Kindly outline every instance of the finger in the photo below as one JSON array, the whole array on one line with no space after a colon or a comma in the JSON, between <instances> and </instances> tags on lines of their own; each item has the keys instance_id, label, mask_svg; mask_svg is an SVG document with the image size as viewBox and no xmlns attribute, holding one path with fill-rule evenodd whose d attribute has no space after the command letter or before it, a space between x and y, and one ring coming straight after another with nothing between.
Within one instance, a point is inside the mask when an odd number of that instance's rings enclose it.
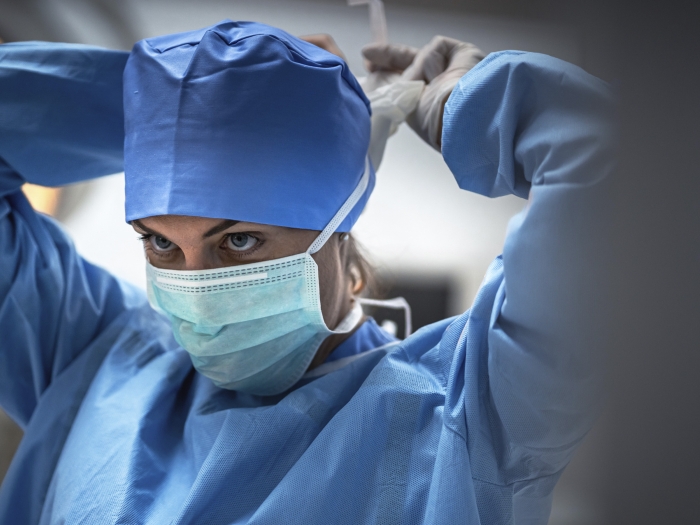
<instances>
[{"instance_id":1,"label":"finger","mask_svg":"<svg viewBox=\"0 0 700 525\"><path fill-rule=\"evenodd\" d=\"M376 71L381 70L385 71L400 72L404 71L412 62L418 52L417 49L409 46L393 44L369 44L363 47L362 52L363 56L370 65L369 71Z\"/></svg>"},{"instance_id":2,"label":"finger","mask_svg":"<svg viewBox=\"0 0 700 525\"><path fill-rule=\"evenodd\" d=\"M368 72L373 73L371 72L381 71L381 68L380 68L373 63L366 59L363 59L363 63L364 67Z\"/></svg>"},{"instance_id":3,"label":"finger","mask_svg":"<svg viewBox=\"0 0 700 525\"><path fill-rule=\"evenodd\" d=\"M459 45L453 47L450 53L448 60L447 70L452 71L459 71L462 75L471 69L481 61L486 55L478 48L472 44L460 42Z\"/></svg>"},{"instance_id":4,"label":"finger","mask_svg":"<svg viewBox=\"0 0 700 525\"><path fill-rule=\"evenodd\" d=\"M449 52L448 41L447 37L439 36L435 36L430 42L419 51L410 67L405 70L402 77L407 80L421 80L428 83L434 78L445 70L447 63L447 58L446 54Z\"/></svg>"},{"instance_id":5,"label":"finger","mask_svg":"<svg viewBox=\"0 0 700 525\"><path fill-rule=\"evenodd\" d=\"M429 83L446 70L450 64L455 50L465 45L470 45L455 39L443 36L435 36L429 43L421 49L411 66L404 71L403 78L407 80L421 80Z\"/></svg>"},{"instance_id":6,"label":"finger","mask_svg":"<svg viewBox=\"0 0 700 525\"><path fill-rule=\"evenodd\" d=\"M333 38L328 34L313 34L301 36L299 38L331 53L346 61L346 57Z\"/></svg>"}]
</instances>

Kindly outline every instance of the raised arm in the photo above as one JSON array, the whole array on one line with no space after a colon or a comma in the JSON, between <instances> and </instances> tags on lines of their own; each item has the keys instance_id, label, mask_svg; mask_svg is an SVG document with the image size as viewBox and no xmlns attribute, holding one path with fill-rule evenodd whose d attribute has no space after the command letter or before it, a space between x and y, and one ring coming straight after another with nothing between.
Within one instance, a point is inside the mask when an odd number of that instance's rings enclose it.
<instances>
[{"instance_id":1,"label":"raised arm","mask_svg":"<svg viewBox=\"0 0 700 525\"><path fill-rule=\"evenodd\" d=\"M511 221L502 256L504 274L491 305L474 305L489 308L487 379L480 378L488 387L490 396L479 410L494 411L507 447L507 455L521 466L526 464L528 475L552 475L565 466L597 414L595 404L600 395L603 366L596 342L604 328L603 306L604 261L601 257L605 236L600 229L600 203L605 201L605 184L613 168L612 96L608 85L577 67L545 55L517 52L492 53L460 80L445 107L442 140L443 155L461 188L492 197L510 193L529 198L529 206Z\"/></svg>"},{"instance_id":2,"label":"raised arm","mask_svg":"<svg viewBox=\"0 0 700 525\"><path fill-rule=\"evenodd\" d=\"M122 81L122 73L129 53L81 45L30 42L0 44L0 156L15 173L12 177L5 174L0 185L0 195L5 195L16 189L25 181L53 187L122 171L124 131Z\"/></svg>"},{"instance_id":3,"label":"raised arm","mask_svg":"<svg viewBox=\"0 0 700 525\"><path fill-rule=\"evenodd\" d=\"M49 218L35 213L20 190L24 181L55 186L121 171L123 140L122 89L121 77L127 53L76 45L29 43L0 45L0 404L21 426L28 422L39 399L54 379L127 308L141 301L137 293L125 287L103 270L81 259L60 226Z\"/></svg>"},{"instance_id":4,"label":"raised arm","mask_svg":"<svg viewBox=\"0 0 700 525\"><path fill-rule=\"evenodd\" d=\"M598 343L605 328L605 260L605 233L603 216L606 189L613 167L613 103L609 85L573 65L542 54L507 51L481 57L474 46L438 36L420 51L404 47L375 45L365 49L365 57L381 67L404 70L404 77L425 79L428 83L423 101L410 122L426 142L441 152L461 188L491 197L512 194L529 199L528 207L511 221L502 256L493 262L470 311L453 324L442 342L457 340L456 347L447 344L445 351L452 364L445 414L445 423L467 442L474 482L503 486L514 499L514 513L546 521L540 502L550 495L556 480L596 418L604 369Z\"/></svg>"}]
</instances>

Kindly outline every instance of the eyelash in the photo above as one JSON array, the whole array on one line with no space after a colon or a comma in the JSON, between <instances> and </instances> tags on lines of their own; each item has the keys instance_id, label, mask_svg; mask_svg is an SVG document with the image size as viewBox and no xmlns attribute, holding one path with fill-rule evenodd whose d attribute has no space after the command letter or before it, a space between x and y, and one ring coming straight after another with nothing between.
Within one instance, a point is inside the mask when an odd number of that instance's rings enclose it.
<instances>
[{"instance_id":1,"label":"eyelash","mask_svg":"<svg viewBox=\"0 0 700 525\"><path fill-rule=\"evenodd\" d=\"M169 258L173 255L174 251L164 252L158 252L152 248L148 241L154 236L147 233L139 235L139 240L144 244L144 248L146 251L151 253L160 259L165 260Z\"/></svg>"},{"instance_id":2,"label":"eyelash","mask_svg":"<svg viewBox=\"0 0 700 525\"><path fill-rule=\"evenodd\" d=\"M246 252L236 252L232 250L228 250L233 257L241 258L245 256L249 256L255 252L264 244L263 240L256 236L246 232L235 232L238 233L244 233L257 240L257 242L254 247ZM151 239L154 235L146 233L147 234L140 234L138 239L145 244L149 250L161 258L168 258L175 252L173 251L163 253L159 253L149 247L150 246L145 242ZM234 235L233 233L225 236L224 242L232 235Z\"/></svg>"},{"instance_id":3,"label":"eyelash","mask_svg":"<svg viewBox=\"0 0 700 525\"><path fill-rule=\"evenodd\" d=\"M225 242L233 235L239 233L243 233L251 237L257 241L255 245L246 252L239 252L232 250L226 250L234 257L241 258L252 255L254 253L266 242L259 237L250 233L246 232L237 232L226 235L223 242Z\"/></svg>"}]
</instances>

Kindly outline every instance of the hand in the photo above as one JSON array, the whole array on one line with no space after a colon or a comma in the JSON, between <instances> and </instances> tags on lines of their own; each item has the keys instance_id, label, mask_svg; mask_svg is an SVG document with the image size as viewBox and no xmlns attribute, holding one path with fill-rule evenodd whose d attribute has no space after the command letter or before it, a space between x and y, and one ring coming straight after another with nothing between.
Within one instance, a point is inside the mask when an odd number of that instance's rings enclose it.
<instances>
[{"instance_id":1,"label":"hand","mask_svg":"<svg viewBox=\"0 0 700 525\"><path fill-rule=\"evenodd\" d=\"M369 44L362 49L368 71L388 71L402 73L403 80L422 80L427 83L419 101L417 109L407 118L407 122L422 139L440 152L443 114L445 104L457 82L486 55L474 45L443 36L435 36L431 42L420 50L408 46L388 44Z\"/></svg>"},{"instance_id":2,"label":"hand","mask_svg":"<svg viewBox=\"0 0 700 525\"><path fill-rule=\"evenodd\" d=\"M347 59L332 37L328 34L313 34L298 37L301 39L325 50L345 60Z\"/></svg>"}]
</instances>

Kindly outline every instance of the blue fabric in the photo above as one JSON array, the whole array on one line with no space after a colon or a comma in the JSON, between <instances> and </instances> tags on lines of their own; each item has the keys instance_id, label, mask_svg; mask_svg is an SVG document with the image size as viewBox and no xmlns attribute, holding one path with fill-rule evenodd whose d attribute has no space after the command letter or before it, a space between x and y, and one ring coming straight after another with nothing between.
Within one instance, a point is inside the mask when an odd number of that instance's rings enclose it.
<instances>
[{"instance_id":1,"label":"blue fabric","mask_svg":"<svg viewBox=\"0 0 700 525\"><path fill-rule=\"evenodd\" d=\"M219 218L322 231L360 181L370 139L370 107L364 93L343 60L281 30L257 23L225 21L203 30L149 39L136 43L124 71L126 214L127 221L155 215L172 214ZM349 231L364 207L374 185L373 171L369 187L337 231Z\"/></svg>"},{"instance_id":2,"label":"blue fabric","mask_svg":"<svg viewBox=\"0 0 700 525\"><path fill-rule=\"evenodd\" d=\"M38 42L0 44L0 82L3 88L0 98L0 145L3 160L29 181L46 186L65 184L123 171L124 116L123 111L122 75L129 53L75 44L50 44ZM7 172L0 182L0 192L4 193L19 187L21 181Z\"/></svg>"},{"instance_id":3,"label":"blue fabric","mask_svg":"<svg viewBox=\"0 0 700 525\"><path fill-rule=\"evenodd\" d=\"M462 79L447 103L443 134L444 156L461 187L489 194L530 192L530 206L511 222L503 255L492 263L471 309L459 317L428 326L391 349L366 352L343 367L315 379L304 379L289 393L265 399L218 389L194 371L186 352L175 343L168 322L149 308L142 294L80 258L56 222L34 213L17 189L23 180L38 181L40 176L58 185L74 179L66 170L18 172L22 157L0 166L0 402L26 433L0 491L0 520L3 524L96 523L326 524L413 523L431 524L546 523L554 484L592 423L599 380L594 353L584 345L586 327L571 321L573 308L589 284L583 213L591 193L605 181L611 169L609 131L612 104L607 85L573 66L544 55L506 52L490 55ZM69 81L77 68L98 83L99 52L72 68L37 49L37 60L17 69L0 60L0 102L22 96L13 80L27 69L39 71L38 84L51 70ZM75 133L71 144L64 144L59 125L26 134L24 151L50 152L59 167L63 158L91 160L91 136ZM102 118L98 111L63 115L69 121L97 129ZM56 100L37 88L33 105L44 114ZM86 108L105 91L80 84ZM368 323L355 335L373 345L377 335ZM0 158L11 157L15 151L2 140ZM106 161L91 174L108 173L114 165Z\"/></svg>"}]
</instances>

